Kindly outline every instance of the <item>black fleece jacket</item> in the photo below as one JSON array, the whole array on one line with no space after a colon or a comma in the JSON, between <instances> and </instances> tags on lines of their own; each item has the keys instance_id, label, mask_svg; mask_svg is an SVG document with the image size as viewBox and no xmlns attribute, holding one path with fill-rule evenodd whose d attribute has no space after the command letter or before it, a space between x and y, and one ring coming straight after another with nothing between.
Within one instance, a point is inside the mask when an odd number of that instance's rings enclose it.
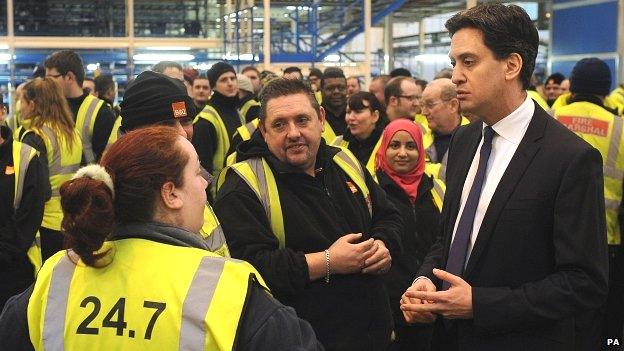
<instances>
[{"instance_id":1,"label":"black fleece jacket","mask_svg":"<svg viewBox=\"0 0 624 351\"><path fill-rule=\"evenodd\" d=\"M383 132L384 126L380 124L375 127L375 128L371 134L366 140L360 141L353 136L348 128L343 136L343 139L349 142L348 148L365 167L371 156L375 146L379 140Z\"/></svg>"},{"instance_id":2,"label":"black fleece jacket","mask_svg":"<svg viewBox=\"0 0 624 351\"><path fill-rule=\"evenodd\" d=\"M363 232L363 240L372 237L384 241L393 256L400 250L399 236L403 228L399 213L387 199L385 194L366 171L366 182L371 192L373 215L371 220L364 199L358 194L354 194L347 185L348 177L331 159L340 149L328 146L322 141L317 156L315 177L305 174L278 160L270 153L264 140L256 132L251 140L242 143L238 149L240 159L264 157L275 174L284 221L286 248L279 249L278 241L272 231L264 209L254 193L235 172L228 172L224 183L217 195L214 209L222 224L232 256L247 260L259 270L277 299L284 304L294 307L300 317L310 322L319 339L328 350L383 350L389 342L392 325L392 319L387 294L380 276L366 274L332 275L329 285L322 280L310 281L305 254L322 251L328 248L342 235Z\"/></svg>"},{"instance_id":3,"label":"black fleece jacket","mask_svg":"<svg viewBox=\"0 0 624 351\"><path fill-rule=\"evenodd\" d=\"M50 189L48 177L39 160L39 156L35 156L30 162L24 178L23 190L20 207L15 211L14 202L15 172L13 172L15 163L12 153L13 147L13 140L11 131L8 127L0 126L0 133L4 142L0 143L0 201L0 309L9 297L22 291L30 285L34 279L33 268L25 254L31 245L40 226L43 216L44 205L50 196Z\"/></svg>"},{"instance_id":4,"label":"black fleece jacket","mask_svg":"<svg viewBox=\"0 0 624 351\"><path fill-rule=\"evenodd\" d=\"M377 175L380 185L385 191L389 199L398 209L405 224L404 230L401 234L403 252L393 257L391 270L384 277L389 296L392 310L396 324L407 325L400 310L400 297L412 283L416 274L428 252L430 247L435 241L439 233L440 210L435 206L431 192L433 181L429 176L423 176L418 188L416 202L412 204L407 195L398 185L382 171L378 171Z\"/></svg>"}]
</instances>

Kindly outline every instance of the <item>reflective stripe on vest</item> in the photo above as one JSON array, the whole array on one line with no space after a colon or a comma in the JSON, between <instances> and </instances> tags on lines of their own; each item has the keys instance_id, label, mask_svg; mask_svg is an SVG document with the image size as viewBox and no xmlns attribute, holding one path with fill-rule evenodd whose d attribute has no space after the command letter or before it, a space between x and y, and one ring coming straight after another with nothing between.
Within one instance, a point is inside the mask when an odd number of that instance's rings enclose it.
<instances>
[{"instance_id":1,"label":"reflective stripe on vest","mask_svg":"<svg viewBox=\"0 0 624 351\"><path fill-rule=\"evenodd\" d=\"M434 203L440 212L441 212L443 205L443 201L445 194L445 189L446 189L445 185L443 181L439 179L433 178L433 187L431 190L431 192Z\"/></svg>"},{"instance_id":2,"label":"reflective stripe on vest","mask_svg":"<svg viewBox=\"0 0 624 351\"><path fill-rule=\"evenodd\" d=\"M78 130L80 136L83 144L83 153L85 161L87 164L95 162L96 158L93 149L92 141L93 131L97 115L104 101L97 98L89 94L83 101L78 111L76 118L76 130Z\"/></svg>"},{"instance_id":3,"label":"reflective stripe on vest","mask_svg":"<svg viewBox=\"0 0 624 351\"><path fill-rule=\"evenodd\" d=\"M230 253L222 227L212 208L209 204L206 204L204 208L203 217L204 221L200 233L209 250L210 251L224 257L230 257Z\"/></svg>"},{"instance_id":4,"label":"reflective stripe on vest","mask_svg":"<svg viewBox=\"0 0 624 351\"><path fill-rule=\"evenodd\" d=\"M13 157L15 181L14 188L14 201L13 205L15 212L19 208L23 192L23 186L28 167L30 162L37 153L35 149L28 145L13 139L12 149L13 147Z\"/></svg>"},{"instance_id":5,"label":"reflective stripe on vest","mask_svg":"<svg viewBox=\"0 0 624 351\"><path fill-rule=\"evenodd\" d=\"M122 120L121 116L118 116L116 119L108 139L106 148L110 147L117 139L121 136L120 127Z\"/></svg>"},{"instance_id":6,"label":"reflective stripe on vest","mask_svg":"<svg viewBox=\"0 0 624 351\"><path fill-rule=\"evenodd\" d=\"M254 192L264 208L273 233L278 238L279 248L285 248L285 233L282 210L276 181L272 171L269 166L263 158L253 158L235 164L224 169L217 182L217 188L221 187L225 181L227 170L232 169L240 176ZM369 216L372 216L372 203L370 197L370 192L365 181L365 174L359 162L351 152L342 147L340 151L334 156L333 160L359 188L366 204Z\"/></svg>"},{"instance_id":7,"label":"reflective stripe on vest","mask_svg":"<svg viewBox=\"0 0 624 351\"><path fill-rule=\"evenodd\" d=\"M105 243L105 248L113 251L109 264L100 268L88 267L78 260L74 252L59 252L47 260L36 282L28 306L28 323L31 342L36 350L83 350L92 345L99 349L184 350L233 350L250 283L257 281L263 288L267 287L257 271L246 262L218 257L202 249L169 245L142 239L129 238ZM115 327L107 326L101 320L117 321Z\"/></svg>"},{"instance_id":8,"label":"reflective stripe on vest","mask_svg":"<svg viewBox=\"0 0 624 351\"><path fill-rule=\"evenodd\" d=\"M260 102L259 102L254 99L251 99L244 103L239 112L241 120L243 124L243 125L247 123L247 115L249 111L252 107L258 107L260 106ZM255 119L259 116L257 116L253 119Z\"/></svg>"},{"instance_id":9,"label":"reflective stripe on vest","mask_svg":"<svg viewBox=\"0 0 624 351\"><path fill-rule=\"evenodd\" d=\"M15 140L13 140L13 157L15 181L14 194L14 211L18 210L20 206L23 193L24 180L31 160L39 153L35 149L28 145ZM33 266L34 272L35 278L42 265L42 257L40 247L40 234L37 232L34 240L27 252L27 257Z\"/></svg>"},{"instance_id":10,"label":"reflective stripe on vest","mask_svg":"<svg viewBox=\"0 0 624 351\"><path fill-rule=\"evenodd\" d=\"M243 141L250 140L252 135L258 127L259 123L259 118L256 118L250 122L245 124L237 129L237 131Z\"/></svg>"},{"instance_id":11,"label":"reflective stripe on vest","mask_svg":"<svg viewBox=\"0 0 624 351\"><path fill-rule=\"evenodd\" d=\"M201 261L192 281L182 306L182 321L180 331L180 350L187 350L198 349L198 345L204 345L206 337L206 331L202 323L206 316L222 273L225 261L221 260L212 260L208 257L204 257Z\"/></svg>"},{"instance_id":12,"label":"reflective stripe on vest","mask_svg":"<svg viewBox=\"0 0 624 351\"><path fill-rule=\"evenodd\" d=\"M242 141L246 141L251 139L252 134L254 133L257 128L259 124L259 117L246 124L242 126L237 128L237 133L241 136ZM237 152L235 151L231 153L231 154L227 156L225 166L230 166L237 162L236 161Z\"/></svg>"},{"instance_id":13,"label":"reflective stripe on vest","mask_svg":"<svg viewBox=\"0 0 624 351\"><path fill-rule=\"evenodd\" d=\"M376 182L375 162L376 164L376 155L381 145L381 135L372 151L370 156L367 161L366 168ZM345 140L342 135L336 137L331 144L331 146L338 147L348 148L349 142Z\"/></svg>"}]
</instances>

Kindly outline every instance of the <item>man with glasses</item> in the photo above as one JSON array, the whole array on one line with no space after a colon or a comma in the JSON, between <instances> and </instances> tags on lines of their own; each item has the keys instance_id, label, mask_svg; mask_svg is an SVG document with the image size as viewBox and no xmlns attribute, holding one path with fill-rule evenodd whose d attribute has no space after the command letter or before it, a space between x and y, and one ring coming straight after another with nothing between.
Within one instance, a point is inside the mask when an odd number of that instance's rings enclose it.
<instances>
[{"instance_id":1,"label":"man with glasses","mask_svg":"<svg viewBox=\"0 0 624 351\"><path fill-rule=\"evenodd\" d=\"M422 96L422 88L416 84L412 78L400 76L390 80L384 91L388 118L391 121L401 118L413 120L415 116L420 113L420 100Z\"/></svg>"},{"instance_id":2,"label":"man with glasses","mask_svg":"<svg viewBox=\"0 0 624 351\"><path fill-rule=\"evenodd\" d=\"M69 50L54 51L44 62L46 77L54 78L60 85L74 117L75 125L83 141L83 164L98 162L108 142L115 120L115 115L109 106L102 100L83 91L82 87L85 76L83 61L77 53Z\"/></svg>"},{"instance_id":3,"label":"man with glasses","mask_svg":"<svg viewBox=\"0 0 624 351\"><path fill-rule=\"evenodd\" d=\"M324 73L320 83L322 95L322 106L326 112L326 121L323 136L327 142L333 141L336 137L345 133L346 129L346 123L345 119L347 99L347 80L342 70L335 68L327 68Z\"/></svg>"},{"instance_id":4,"label":"man with glasses","mask_svg":"<svg viewBox=\"0 0 624 351\"><path fill-rule=\"evenodd\" d=\"M457 98L457 89L450 79L444 78L434 80L425 87L420 105L423 114L426 118L429 127L423 138L423 141L426 153L426 170L430 175L444 179L445 171L447 160L447 152L451 137L456 128L469 123L469 121L461 116L459 102Z\"/></svg>"}]
</instances>

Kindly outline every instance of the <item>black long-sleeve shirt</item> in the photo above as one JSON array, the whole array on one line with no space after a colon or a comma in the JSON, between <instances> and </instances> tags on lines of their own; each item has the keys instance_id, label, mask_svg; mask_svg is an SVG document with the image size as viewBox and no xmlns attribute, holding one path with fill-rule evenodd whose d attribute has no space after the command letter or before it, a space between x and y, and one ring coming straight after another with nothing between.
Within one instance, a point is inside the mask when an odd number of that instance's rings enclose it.
<instances>
[{"instance_id":1,"label":"black long-sleeve shirt","mask_svg":"<svg viewBox=\"0 0 624 351\"><path fill-rule=\"evenodd\" d=\"M39 161L40 157L35 156L30 162L24 178L23 191L19 208L15 211L14 204L15 175L13 172L15 161L12 154L13 142L10 129L0 125L0 132L4 141L0 146L0 203L0 308L10 296L22 291L34 280L33 273L33 268L25 254L33 242L36 233L40 226L43 216L44 204L50 196L50 188L47 174Z\"/></svg>"},{"instance_id":2,"label":"black long-sleeve shirt","mask_svg":"<svg viewBox=\"0 0 624 351\"><path fill-rule=\"evenodd\" d=\"M328 350L384 350L389 341L392 324L392 319L386 291L381 276L366 274L333 275L328 285L322 280L310 281L308 266L305 258L306 253L320 252L328 248L339 238L350 233L363 233L363 241L371 237L383 241L393 255L400 250L400 234L403 229L400 216L383 191L366 171L366 183L369 189L373 210L373 217L369 216L366 202L360 194L354 194L347 184L350 179L331 159L340 149L327 146L322 142L317 156L315 177L298 172L271 155L261 135L255 134L251 140L240 145L238 151L241 159L259 156L264 156L275 174L284 221L285 237L285 248L279 249L278 241L272 231L264 209L254 193L240 177L233 172L228 172L225 182L218 192L214 209L222 224L232 256L249 261L260 272L278 300L287 305L294 307L300 317L311 323L319 339Z\"/></svg>"},{"instance_id":3,"label":"black long-sleeve shirt","mask_svg":"<svg viewBox=\"0 0 624 351\"><path fill-rule=\"evenodd\" d=\"M96 162L99 161L107 145L109 137L116 119L115 115L108 104L104 102L98 112L94 124L92 140L92 148L96 158ZM66 98L73 115L74 121L76 121L78 112L81 105L89 93L85 93L81 96L76 98Z\"/></svg>"}]
</instances>

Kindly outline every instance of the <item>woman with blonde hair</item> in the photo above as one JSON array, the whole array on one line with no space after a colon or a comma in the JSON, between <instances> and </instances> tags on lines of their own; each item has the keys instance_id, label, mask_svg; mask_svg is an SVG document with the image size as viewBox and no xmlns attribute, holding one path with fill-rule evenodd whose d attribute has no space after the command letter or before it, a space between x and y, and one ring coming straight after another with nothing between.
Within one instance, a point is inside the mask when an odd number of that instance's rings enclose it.
<instances>
[{"instance_id":1,"label":"woman with blonde hair","mask_svg":"<svg viewBox=\"0 0 624 351\"><path fill-rule=\"evenodd\" d=\"M40 229L42 258L44 260L63 248L63 237L60 231L63 214L61 208L59 190L62 183L70 179L80 166L82 155L82 143L79 135L75 127L69 107L59 84L52 78L36 78L25 84L21 98L21 117L24 125L15 131L15 139L31 146L40 152L40 159L48 173L51 192L51 197L45 204L44 214Z\"/></svg>"}]
</instances>

